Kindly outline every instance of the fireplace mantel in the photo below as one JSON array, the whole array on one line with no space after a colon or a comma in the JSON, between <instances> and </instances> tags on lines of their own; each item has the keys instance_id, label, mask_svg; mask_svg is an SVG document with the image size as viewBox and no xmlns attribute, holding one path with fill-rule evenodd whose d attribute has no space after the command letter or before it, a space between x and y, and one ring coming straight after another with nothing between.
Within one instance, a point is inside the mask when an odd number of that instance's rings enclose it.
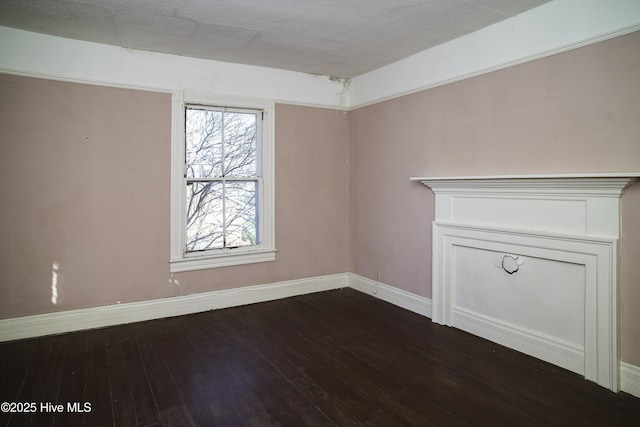
<instances>
[{"instance_id":1,"label":"fireplace mantel","mask_svg":"<svg viewBox=\"0 0 640 427\"><path fill-rule=\"evenodd\" d=\"M459 328L571 370L616 392L618 388L618 341L617 292L618 241L620 234L620 198L625 189L640 179L640 172L608 173L429 177L410 178L431 188L435 194L435 219L433 223L432 318L434 322Z\"/></svg>"},{"instance_id":2,"label":"fireplace mantel","mask_svg":"<svg viewBox=\"0 0 640 427\"><path fill-rule=\"evenodd\" d=\"M420 182L432 189L436 196L436 221L449 221L471 224L496 225L505 227L575 234L619 237L619 199L625 189L640 179L640 172L615 173L547 174L529 175L461 176L447 177L412 177L412 181Z\"/></svg>"}]
</instances>

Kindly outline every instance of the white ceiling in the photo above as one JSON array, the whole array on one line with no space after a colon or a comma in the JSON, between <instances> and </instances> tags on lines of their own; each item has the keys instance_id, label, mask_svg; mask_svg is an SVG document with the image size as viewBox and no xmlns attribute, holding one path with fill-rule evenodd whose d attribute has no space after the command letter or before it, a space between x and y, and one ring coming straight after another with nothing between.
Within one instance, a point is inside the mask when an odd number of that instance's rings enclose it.
<instances>
[{"instance_id":1,"label":"white ceiling","mask_svg":"<svg viewBox=\"0 0 640 427\"><path fill-rule=\"evenodd\" d=\"M344 78L351 78L521 13L545 3L550 0L21 0L0 0L0 25L46 34L136 49L236 63L262 66Z\"/></svg>"}]
</instances>

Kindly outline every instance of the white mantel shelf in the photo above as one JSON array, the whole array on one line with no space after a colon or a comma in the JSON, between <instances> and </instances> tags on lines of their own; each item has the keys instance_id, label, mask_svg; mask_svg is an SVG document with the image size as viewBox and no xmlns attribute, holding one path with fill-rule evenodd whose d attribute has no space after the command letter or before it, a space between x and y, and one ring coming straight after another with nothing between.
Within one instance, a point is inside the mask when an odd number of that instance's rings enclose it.
<instances>
[{"instance_id":1,"label":"white mantel shelf","mask_svg":"<svg viewBox=\"0 0 640 427\"><path fill-rule=\"evenodd\" d=\"M514 175L466 176L438 177L413 177L409 180L420 182L429 187L435 192L456 193L462 191L466 193L472 192L531 193L537 193L541 191L547 194L570 194L574 195L587 193L593 195L619 197L625 189L640 178L640 172L619 172L615 173L587 173L565 174L536 174Z\"/></svg>"},{"instance_id":2,"label":"white mantel shelf","mask_svg":"<svg viewBox=\"0 0 640 427\"><path fill-rule=\"evenodd\" d=\"M412 177L411 180L417 181L448 180L493 180L516 179L560 179L583 178L623 178L627 177L632 178L640 178L640 172L617 172L613 173L579 173L557 174L524 174L502 175L472 176L429 177Z\"/></svg>"}]
</instances>

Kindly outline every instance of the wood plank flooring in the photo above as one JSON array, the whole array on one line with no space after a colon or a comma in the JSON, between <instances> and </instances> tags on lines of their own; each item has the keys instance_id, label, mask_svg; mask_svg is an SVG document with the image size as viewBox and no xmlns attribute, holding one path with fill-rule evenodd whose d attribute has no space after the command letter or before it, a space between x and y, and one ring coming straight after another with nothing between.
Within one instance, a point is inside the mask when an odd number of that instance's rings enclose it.
<instances>
[{"instance_id":1,"label":"wood plank flooring","mask_svg":"<svg viewBox=\"0 0 640 427\"><path fill-rule=\"evenodd\" d=\"M615 394L572 373L454 329L433 324L430 320L348 288L247 306L95 330L0 344L0 402L36 403L34 413L0 412L0 425L23 426L447 426L640 426L640 400L624 393ZM45 404L64 405L61 412L47 412Z\"/></svg>"}]
</instances>

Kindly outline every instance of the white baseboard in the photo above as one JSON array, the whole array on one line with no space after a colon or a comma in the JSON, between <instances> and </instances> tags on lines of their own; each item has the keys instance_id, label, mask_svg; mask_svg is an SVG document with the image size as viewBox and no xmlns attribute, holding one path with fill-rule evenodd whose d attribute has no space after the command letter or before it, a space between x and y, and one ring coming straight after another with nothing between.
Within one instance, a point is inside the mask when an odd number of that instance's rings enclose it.
<instances>
[{"instance_id":1,"label":"white baseboard","mask_svg":"<svg viewBox=\"0 0 640 427\"><path fill-rule=\"evenodd\" d=\"M0 320L0 342L78 331L182 315L267 301L328 290L350 287L424 316L431 317L431 300L352 273L341 273L332 275L319 276L267 284L230 289L169 298L89 308L13 318Z\"/></svg>"},{"instance_id":2,"label":"white baseboard","mask_svg":"<svg viewBox=\"0 0 640 427\"><path fill-rule=\"evenodd\" d=\"M350 278L348 273L337 274L285 281L269 284L244 287L169 298L58 312L0 320L0 342L77 331L188 314L267 301L334 289L349 287Z\"/></svg>"},{"instance_id":3,"label":"white baseboard","mask_svg":"<svg viewBox=\"0 0 640 427\"><path fill-rule=\"evenodd\" d=\"M453 321L452 326L470 333L524 353L584 376L585 370L585 356L584 349L571 343L514 325L455 307L452 314Z\"/></svg>"},{"instance_id":4,"label":"white baseboard","mask_svg":"<svg viewBox=\"0 0 640 427\"><path fill-rule=\"evenodd\" d=\"M0 320L0 342L57 334L189 314L279 299L311 293L350 287L361 292L369 294L400 307L430 318L432 311L432 303L430 299L351 273L341 273L330 275L313 277L204 293L177 297L44 314ZM620 390L640 398L640 367L620 362ZM575 365L575 360L569 355L570 365ZM484 337L497 342L502 343L491 337ZM550 363L558 364L556 360Z\"/></svg>"},{"instance_id":5,"label":"white baseboard","mask_svg":"<svg viewBox=\"0 0 640 427\"><path fill-rule=\"evenodd\" d=\"M430 318L432 314L432 304L430 299L423 297L417 295L356 274L349 273L349 279L350 287L357 290L371 295L400 307Z\"/></svg>"},{"instance_id":6,"label":"white baseboard","mask_svg":"<svg viewBox=\"0 0 640 427\"><path fill-rule=\"evenodd\" d=\"M629 364L624 362L620 362L620 390L627 393L640 398L640 367Z\"/></svg>"}]
</instances>

